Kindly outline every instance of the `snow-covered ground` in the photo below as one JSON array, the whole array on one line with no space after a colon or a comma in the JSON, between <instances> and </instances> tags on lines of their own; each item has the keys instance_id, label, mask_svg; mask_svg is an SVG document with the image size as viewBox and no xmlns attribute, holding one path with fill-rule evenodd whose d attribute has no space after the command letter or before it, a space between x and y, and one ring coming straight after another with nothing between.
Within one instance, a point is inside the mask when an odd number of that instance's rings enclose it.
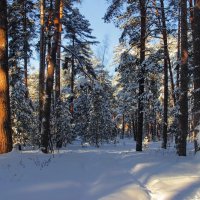
<instances>
[{"instance_id":1,"label":"snow-covered ground","mask_svg":"<svg viewBox=\"0 0 200 200\"><path fill-rule=\"evenodd\" d=\"M3 200L200 200L200 155L195 155L190 150L187 157L180 157L176 156L173 148L166 150L162 150L159 143L150 144L149 147L142 152L135 152L135 143L130 140L126 140L116 145L105 145L99 148L87 147L83 148L77 144L69 146L67 150L63 150L52 155L45 155L37 151L24 151L22 152L14 151L8 154L0 155L0 199Z\"/></svg>"}]
</instances>

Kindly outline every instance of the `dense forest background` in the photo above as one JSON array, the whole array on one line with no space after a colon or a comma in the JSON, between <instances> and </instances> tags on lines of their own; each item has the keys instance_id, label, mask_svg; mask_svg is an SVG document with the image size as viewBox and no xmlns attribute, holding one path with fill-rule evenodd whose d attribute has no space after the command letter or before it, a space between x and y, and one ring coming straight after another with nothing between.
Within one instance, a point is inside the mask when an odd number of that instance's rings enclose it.
<instances>
[{"instance_id":1,"label":"dense forest background","mask_svg":"<svg viewBox=\"0 0 200 200\"><path fill-rule=\"evenodd\" d=\"M107 48L105 44L101 56L97 58L94 54L91 47L98 43L92 33L90 23L80 12L78 8L79 0L1 0L0 5L0 153L11 152L13 144L18 145L19 149L26 147L40 148L43 153L50 153L55 148L61 148L79 138L83 144L88 143L97 147L104 143L116 143L118 137L132 137L136 142L136 151L142 151L144 137L149 141L162 141L162 147L166 149L174 142L179 156L186 156L187 144L188 140L194 142L194 150L199 151L199 143L198 138L200 115L200 0L182 0L178 1L170 0L112 0L108 1L108 8L104 17L105 23L114 23L122 32L118 45L114 51L114 63L117 70L112 78L105 69L104 61ZM38 70L31 70L30 59L40 57Z\"/></svg>"}]
</instances>

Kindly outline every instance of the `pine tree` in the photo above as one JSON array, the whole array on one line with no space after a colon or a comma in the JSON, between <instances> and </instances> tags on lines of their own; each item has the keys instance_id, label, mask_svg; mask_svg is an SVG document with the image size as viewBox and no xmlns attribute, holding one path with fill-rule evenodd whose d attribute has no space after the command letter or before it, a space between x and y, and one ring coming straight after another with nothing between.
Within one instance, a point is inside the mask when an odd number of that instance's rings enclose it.
<instances>
[{"instance_id":1,"label":"pine tree","mask_svg":"<svg viewBox=\"0 0 200 200\"><path fill-rule=\"evenodd\" d=\"M9 63L13 66L18 65L22 65L23 63L24 71L24 77L26 88L28 85L28 63L32 54L31 44L36 32L35 22L34 20L36 16L35 15L34 5L33 1L29 0L13 0L10 6L9 7L9 17L8 15L9 21L9 58L11 62Z\"/></svg>"},{"instance_id":2,"label":"pine tree","mask_svg":"<svg viewBox=\"0 0 200 200\"><path fill-rule=\"evenodd\" d=\"M6 153L12 150L12 136L10 122L10 106L9 91L8 70L8 56L7 29L7 2L6 0L2 0L1 2L0 11L0 153Z\"/></svg>"},{"instance_id":3,"label":"pine tree","mask_svg":"<svg viewBox=\"0 0 200 200\"><path fill-rule=\"evenodd\" d=\"M115 141L117 134L117 133L114 121L113 120L114 115L113 110L113 101L114 97L113 94L114 92L111 81L110 80L111 78L108 73L105 69L104 65L100 64L100 65L95 66L95 71L97 75L97 80L99 80L99 82L103 90L103 95L102 93L104 103L102 107L103 115L103 122L104 126L103 128L104 134L101 139L103 142L103 140L107 142L111 141Z\"/></svg>"},{"instance_id":4,"label":"pine tree","mask_svg":"<svg viewBox=\"0 0 200 200\"><path fill-rule=\"evenodd\" d=\"M39 144L38 123L36 114L31 100L26 96L27 92L27 88L26 87L23 79L24 77L23 71L19 68L15 67L16 68L12 68L10 73L11 75L10 83L11 87L10 93L11 99L11 115L13 134L13 140L14 144L18 144L20 149L21 149L22 145L27 146L33 145L37 145Z\"/></svg>"},{"instance_id":5,"label":"pine tree","mask_svg":"<svg viewBox=\"0 0 200 200\"><path fill-rule=\"evenodd\" d=\"M116 86L119 91L117 91L117 97L119 101L118 104L119 104L118 109L118 114L122 115L123 119L125 119L126 119L126 116L134 115L137 116L136 114L137 110L137 96L138 98L137 91L138 87L137 80L136 82L137 78L138 70L137 72L138 59L137 57L132 55L125 52L121 54L121 57L119 65L116 69L118 76L117 84ZM122 125L122 139L124 136L124 124L125 126L124 120L123 120ZM134 138L136 139L137 130L136 128L133 134L134 134ZM126 102L125 104L123 103Z\"/></svg>"},{"instance_id":6,"label":"pine tree","mask_svg":"<svg viewBox=\"0 0 200 200\"><path fill-rule=\"evenodd\" d=\"M28 79L29 85L29 97L31 100L34 107L38 110L39 104L39 73L38 71L34 71L36 72L33 72L29 75ZM38 120L39 126L40 124ZM39 116L39 111L38 114Z\"/></svg>"},{"instance_id":7,"label":"pine tree","mask_svg":"<svg viewBox=\"0 0 200 200\"><path fill-rule=\"evenodd\" d=\"M166 21L165 12L164 1L162 0L160 0L161 7L162 19L162 32L164 47L164 112L163 129L163 142L162 147L166 149L167 147L167 141L168 117L168 82L168 64L170 64L169 57L168 47L167 32Z\"/></svg>"},{"instance_id":8,"label":"pine tree","mask_svg":"<svg viewBox=\"0 0 200 200\"><path fill-rule=\"evenodd\" d=\"M68 100L69 95L67 94L68 90L66 92L64 88L61 92L62 92L59 102L58 101L55 105L54 112L52 112L51 122L52 128L50 129L55 131L51 133L54 134L51 136L53 144L54 145L58 148L60 148L64 145L71 143L74 139L71 121L72 118L68 108L69 108L69 98Z\"/></svg>"},{"instance_id":9,"label":"pine tree","mask_svg":"<svg viewBox=\"0 0 200 200\"><path fill-rule=\"evenodd\" d=\"M40 0L40 60L39 77L39 132L41 132L41 127L43 115L44 104L45 94L45 58L46 52L45 31L45 17L46 9L45 11L46 1L44 0Z\"/></svg>"},{"instance_id":10,"label":"pine tree","mask_svg":"<svg viewBox=\"0 0 200 200\"><path fill-rule=\"evenodd\" d=\"M140 37L140 57L141 71L139 81L139 91L138 110L138 129L136 145L136 151L142 151L143 130L143 110L144 108L142 96L144 92L144 75L145 65L143 65L145 58L146 36L146 0L140 0L140 7L141 27L140 32L141 30Z\"/></svg>"},{"instance_id":11,"label":"pine tree","mask_svg":"<svg viewBox=\"0 0 200 200\"><path fill-rule=\"evenodd\" d=\"M97 76L97 80L99 81L95 81L92 90L90 98L90 109L89 116L88 135L87 133L88 140L91 144L95 144L98 148L101 144L105 142L114 141L116 137L117 133L115 127L114 121L113 120L113 116L111 104L112 93L110 84L107 78L106 72L103 70L103 66L100 65L95 67L95 69Z\"/></svg>"},{"instance_id":12,"label":"pine tree","mask_svg":"<svg viewBox=\"0 0 200 200\"><path fill-rule=\"evenodd\" d=\"M52 42L51 48L49 50L47 57L47 69L46 86L45 97L46 95L44 106L44 115L42 121L42 133L41 140L42 150L44 153L48 153L50 149L49 150L50 144L50 118L51 114L52 96L53 88L54 76L54 72L56 65L56 56L59 39L59 19L58 21L59 16L60 0L56 0L53 14L53 18L54 22L53 26L54 28L54 32L53 37L51 42Z\"/></svg>"},{"instance_id":13,"label":"pine tree","mask_svg":"<svg viewBox=\"0 0 200 200\"><path fill-rule=\"evenodd\" d=\"M59 45L57 49L57 61L56 65L57 65L55 72L55 101L58 105L58 103L60 99L60 75L61 77L60 73L61 61L60 62L61 58L61 48L60 44L61 45L62 29L62 25L63 9L63 0L60 1L59 14L59 39L58 39L59 41Z\"/></svg>"},{"instance_id":14,"label":"pine tree","mask_svg":"<svg viewBox=\"0 0 200 200\"><path fill-rule=\"evenodd\" d=\"M81 69L80 64L80 62L85 67L87 72L92 75L94 76L91 63L90 61L91 59L91 52L90 45L97 43L94 36L92 36L92 29L90 28L90 24L88 20L81 14L78 8L73 8L72 6L70 10L66 6L64 10L64 15L63 24L65 32L65 38L66 40L67 38L68 42L67 48L72 52L67 51L66 53L66 57L68 57L70 62L69 61L71 68L71 95L72 93L71 100L71 112L73 112L74 89L75 83L74 85L76 75L81 73L83 69ZM70 53L73 52L73 54Z\"/></svg>"},{"instance_id":15,"label":"pine tree","mask_svg":"<svg viewBox=\"0 0 200 200\"><path fill-rule=\"evenodd\" d=\"M198 151L200 147L200 141L198 141L197 136L198 135L200 134L198 128L200 121L200 80L200 61L199 57L200 53L200 41L199 37L200 33L200 3L198 0L194 8L194 21L193 19L194 27L194 35L193 33L194 39L193 37L194 43L194 51L193 49L194 53L194 105L193 109L194 115L194 127L195 137L194 139L195 151Z\"/></svg>"},{"instance_id":16,"label":"pine tree","mask_svg":"<svg viewBox=\"0 0 200 200\"><path fill-rule=\"evenodd\" d=\"M181 3L181 63L180 82L180 87L181 91L180 100L180 107L179 126L180 128L178 138L178 143L177 152L179 156L186 156L186 140L188 133L188 79L188 40L187 33L188 29L187 22L187 2L186 0L182 0Z\"/></svg>"},{"instance_id":17,"label":"pine tree","mask_svg":"<svg viewBox=\"0 0 200 200\"><path fill-rule=\"evenodd\" d=\"M80 77L77 81L76 88L77 86L77 96L74 100L74 125L75 123L74 132L75 132L77 137L81 137L80 138L83 145L85 142L88 142L88 132L87 134L89 124L90 106L91 106L90 102L91 94L91 83L86 78L82 77Z\"/></svg>"},{"instance_id":18,"label":"pine tree","mask_svg":"<svg viewBox=\"0 0 200 200\"><path fill-rule=\"evenodd\" d=\"M141 69L139 78L138 83L139 87L138 106L138 118L137 123L138 121L137 130L138 128L137 135L136 150L138 151L142 151L143 126L144 118L144 112L143 114L144 107L143 103L144 83L144 76L145 66L143 63L145 60L146 41L147 33L147 4L146 0L140 0L139 2L127 1L113 1L111 6L109 8L105 16L105 20L108 21L112 18L118 16L121 22L123 27L123 31L122 33L121 40L126 40L127 36L129 38L129 42L130 46L137 46L140 50L140 61ZM123 9L124 2L127 2L127 7L125 11L121 13L122 7ZM138 29L140 29L140 34L138 34ZM116 22L119 23L116 25L120 26L120 22Z\"/></svg>"}]
</instances>

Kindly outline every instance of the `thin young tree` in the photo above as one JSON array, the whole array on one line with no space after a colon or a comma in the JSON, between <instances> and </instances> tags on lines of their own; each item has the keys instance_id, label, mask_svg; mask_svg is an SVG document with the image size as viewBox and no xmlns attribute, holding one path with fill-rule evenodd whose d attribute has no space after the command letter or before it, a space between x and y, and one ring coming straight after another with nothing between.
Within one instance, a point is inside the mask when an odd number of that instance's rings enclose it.
<instances>
[{"instance_id":1,"label":"thin young tree","mask_svg":"<svg viewBox=\"0 0 200 200\"><path fill-rule=\"evenodd\" d=\"M12 136L10 118L10 101L9 97L8 70L8 53L7 32L7 2L6 0L2 0L1 2L0 11L0 153L6 153L11 151L12 149Z\"/></svg>"}]
</instances>

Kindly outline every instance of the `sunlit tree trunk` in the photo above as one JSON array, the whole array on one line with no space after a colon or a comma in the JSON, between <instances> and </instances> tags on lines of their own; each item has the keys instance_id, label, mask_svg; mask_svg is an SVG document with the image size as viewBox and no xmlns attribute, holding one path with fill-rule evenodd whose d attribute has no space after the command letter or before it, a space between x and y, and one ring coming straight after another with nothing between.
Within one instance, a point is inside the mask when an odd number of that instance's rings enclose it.
<instances>
[{"instance_id":1,"label":"sunlit tree trunk","mask_svg":"<svg viewBox=\"0 0 200 200\"><path fill-rule=\"evenodd\" d=\"M179 101L180 103L180 107L179 124L179 128L178 143L177 152L179 156L186 156L186 139L188 132L188 45L187 30L188 32L187 23L187 0L181 0L181 62L180 81L180 88L181 92Z\"/></svg>"},{"instance_id":2,"label":"sunlit tree trunk","mask_svg":"<svg viewBox=\"0 0 200 200\"><path fill-rule=\"evenodd\" d=\"M7 53L8 49L7 38L7 1L5 0L1 0L0 13L0 153L6 153L11 151L12 149L12 134L11 130L10 111L9 88L8 73L8 57Z\"/></svg>"},{"instance_id":3,"label":"sunlit tree trunk","mask_svg":"<svg viewBox=\"0 0 200 200\"><path fill-rule=\"evenodd\" d=\"M61 43L62 29L62 25L63 7L63 0L60 0L59 17L59 41L58 39L59 44L57 50L57 62L55 72L55 103L57 107L56 110L56 119L58 119L60 114L58 109L57 109L60 105L60 89L61 85L60 78L60 67L61 61L60 63L61 57ZM56 123L56 133L57 141L56 146L57 148L61 148L63 143L61 139L59 137L61 133L59 132L59 128L60 124Z\"/></svg>"},{"instance_id":4,"label":"sunlit tree trunk","mask_svg":"<svg viewBox=\"0 0 200 200\"><path fill-rule=\"evenodd\" d=\"M199 145L196 136L197 138L197 134L200 134L198 129L197 127L200 123L200 1L197 1L197 3L194 8L194 26L193 24L194 30L193 38L194 40L194 79L194 105L193 109L194 113L194 118L193 122L195 138L194 142L195 152L197 152L198 151L200 146Z\"/></svg>"},{"instance_id":5,"label":"sunlit tree trunk","mask_svg":"<svg viewBox=\"0 0 200 200\"><path fill-rule=\"evenodd\" d=\"M44 153L48 153L50 145L50 120L51 110L52 96L53 88L54 76L54 72L56 65L56 57L58 45L59 37L59 16L60 0L56 0L55 2L54 15L54 34L53 38L52 45L50 52L47 56L47 71L46 86L46 90L44 108L44 116L42 121L42 125L43 129L42 132L42 136L41 140L42 150Z\"/></svg>"},{"instance_id":6,"label":"sunlit tree trunk","mask_svg":"<svg viewBox=\"0 0 200 200\"><path fill-rule=\"evenodd\" d=\"M56 86L55 84L55 100L56 104L58 103L60 96L60 66L61 52L61 48L62 47L58 46L57 51L57 64L55 72L55 80L56 78L55 82ZM59 16L59 42L61 45L61 39L62 27L62 23L61 19L62 21L63 9L63 0L60 0Z\"/></svg>"},{"instance_id":7,"label":"sunlit tree trunk","mask_svg":"<svg viewBox=\"0 0 200 200\"><path fill-rule=\"evenodd\" d=\"M137 136L136 147L136 151L142 151L143 130L143 123L144 119L143 112L144 108L142 96L144 92L144 69L143 62L145 59L145 55L146 31L146 0L141 0L139 1L140 5L141 24L140 49L140 57L141 71L139 81L139 91L138 110L138 127Z\"/></svg>"},{"instance_id":8,"label":"sunlit tree trunk","mask_svg":"<svg viewBox=\"0 0 200 200\"><path fill-rule=\"evenodd\" d=\"M45 91L44 90L45 72L45 44L46 46L45 41L45 0L40 0L40 60L39 77L39 132L41 132L42 114L43 114L44 102Z\"/></svg>"}]
</instances>

